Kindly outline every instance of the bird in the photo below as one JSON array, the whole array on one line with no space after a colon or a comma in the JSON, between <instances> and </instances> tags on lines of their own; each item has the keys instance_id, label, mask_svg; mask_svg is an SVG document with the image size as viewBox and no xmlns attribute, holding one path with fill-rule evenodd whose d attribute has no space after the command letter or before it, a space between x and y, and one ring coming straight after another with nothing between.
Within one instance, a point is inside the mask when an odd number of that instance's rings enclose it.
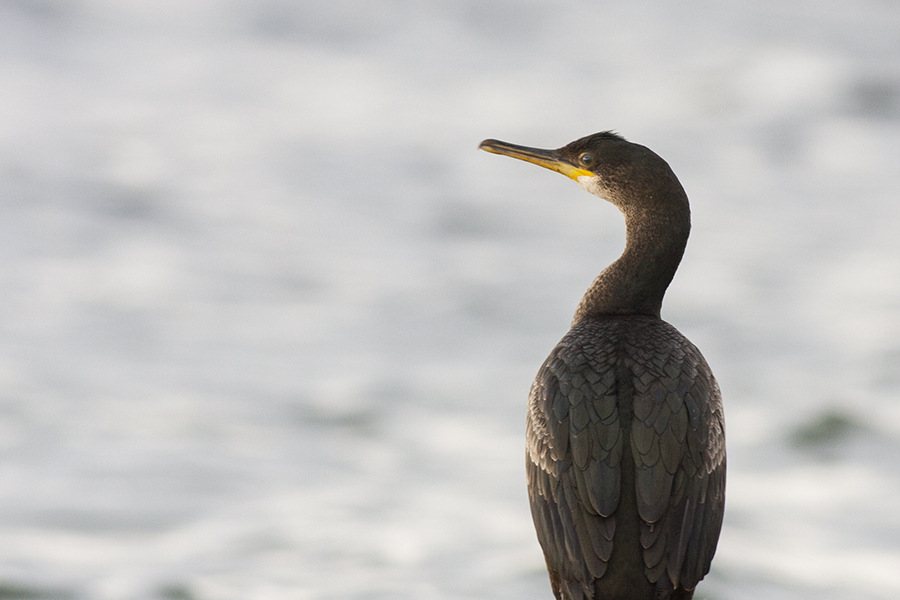
<instances>
[{"instance_id":1,"label":"bird","mask_svg":"<svg viewBox=\"0 0 900 600\"><path fill-rule=\"evenodd\" d=\"M578 304L570 329L544 361L530 389L526 422L527 485L532 516L555 598L559 600L690 600L697 584L709 571L723 522L726 462L723 410L719 386L701 352L674 327L661 319L662 299L683 257L691 226L689 199L668 163L651 150L608 130L579 139L553 151L487 139L478 146L482 150L523 160L568 176L589 192L615 205L625 217L626 239L624 253L597 276Z\"/></svg>"}]
</instances>

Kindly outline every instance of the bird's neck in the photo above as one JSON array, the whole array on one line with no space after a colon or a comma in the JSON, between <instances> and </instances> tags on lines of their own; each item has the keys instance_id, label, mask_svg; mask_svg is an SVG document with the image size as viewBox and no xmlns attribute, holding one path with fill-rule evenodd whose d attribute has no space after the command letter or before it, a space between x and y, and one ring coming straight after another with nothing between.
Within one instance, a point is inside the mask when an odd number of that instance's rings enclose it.
<instances>
[{"instance_id":1,"label":"bird's neck","mask_svg":"<svg viewBox=\"0 0 900 600\"><path fill-rule=\"evenodd\" d=\"M574 318L575 323L587 318L614 315L647 315L659 317L663 297L678 267L686 245L690 229L690 212L685 198L683 208L663 214L626 214L626 247L621 257L604 270L594 281L580 302Z\"/></svg>"}]
</instances>

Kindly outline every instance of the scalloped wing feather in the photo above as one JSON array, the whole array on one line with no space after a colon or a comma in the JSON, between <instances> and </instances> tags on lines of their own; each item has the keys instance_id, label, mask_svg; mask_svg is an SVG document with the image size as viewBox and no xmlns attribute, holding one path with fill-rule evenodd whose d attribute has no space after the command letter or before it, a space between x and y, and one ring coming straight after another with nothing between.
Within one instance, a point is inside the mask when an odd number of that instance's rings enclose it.
<instances>
[{"instance_id":1,"label":"scalloped wing feather","mask_svg":"<svg viewBox=\"0 0 900 600\"><path fill-rule=\"evenodd\" d=\"M724 504L725 447L721 399L716 381L699 351L673 327L657 319L635 318L580 322L561 341L543 364L530 391L527 420L527 458L529 495L536 529L559 598L590 598L596 582L605 575L612 552L621 489L623 445L628 444L634 462L637 509L643 522L641 533L645 575L668 599L674 590L691 590L708 571L720 530ZM628 402L632 415L621 415L621 387L633 390ZM616 374L620 360L632 378L628 385L620 386Z\"/></svg>"}]
</instances>

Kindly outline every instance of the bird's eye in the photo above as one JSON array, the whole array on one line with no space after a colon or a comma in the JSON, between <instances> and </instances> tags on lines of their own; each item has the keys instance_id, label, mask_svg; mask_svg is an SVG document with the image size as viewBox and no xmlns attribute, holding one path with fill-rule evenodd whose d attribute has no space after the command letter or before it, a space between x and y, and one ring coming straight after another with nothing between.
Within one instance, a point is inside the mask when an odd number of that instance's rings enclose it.
<instances>
[{"instance_id":1,"label":"bird's eye","mask_svg":"<svg viewBox=\"0 0 900 600\"><path fill-rule=\"evenodd\" d=\"M580 160L583 165L587 166L591 165L594 161L594 157L591 153L585 152L580 155Z\"/></svg>"}]
</instances>

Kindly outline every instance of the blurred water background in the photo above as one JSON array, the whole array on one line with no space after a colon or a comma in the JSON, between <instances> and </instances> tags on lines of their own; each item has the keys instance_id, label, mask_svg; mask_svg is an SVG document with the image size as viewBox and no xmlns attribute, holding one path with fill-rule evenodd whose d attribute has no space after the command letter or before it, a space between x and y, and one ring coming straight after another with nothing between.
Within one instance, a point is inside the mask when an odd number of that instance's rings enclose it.
<instances>
[{"instance_id":1,"label":"blurred water background","mask_svg":"<svg viewBox=\"0 0 900 600\"><path fill-rule=\"evenodd\" d=\"M3 0L0 14L0 598L64 598L100 600L550 599L550 592L524 492L524 403L531 378L567 326L582 291L622 249L625 227L617 211L556 174L475 151L485 137L550 148L606 128L651 147L670 162L692 199L694 232L662 313L702 349L724 389L729 438L728 507L718 555L698 599L892 599L900 595L900 7L896 0L810 1L514 0Z\"/></svg>"}]
</instances>

